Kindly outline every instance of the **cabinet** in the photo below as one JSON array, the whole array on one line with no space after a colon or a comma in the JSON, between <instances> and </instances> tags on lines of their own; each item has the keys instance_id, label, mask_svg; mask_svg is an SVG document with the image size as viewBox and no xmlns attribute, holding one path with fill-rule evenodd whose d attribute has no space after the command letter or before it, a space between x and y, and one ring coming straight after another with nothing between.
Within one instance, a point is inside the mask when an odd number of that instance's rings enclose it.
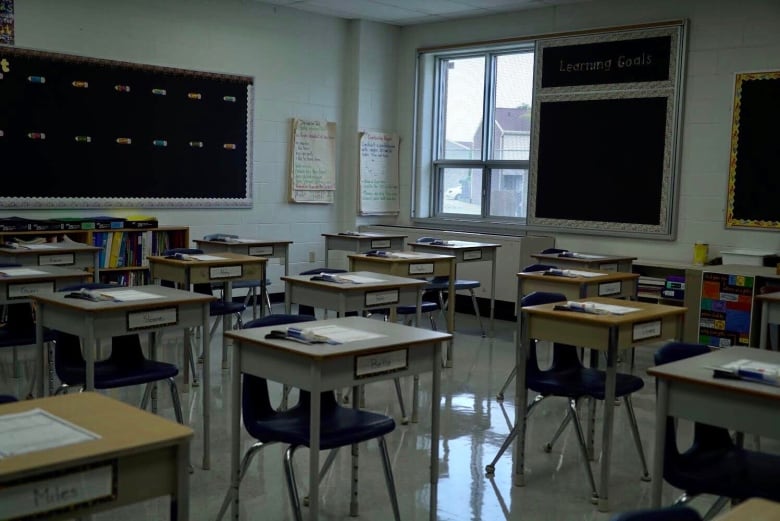
<instances>
[{"instance_id":1,"label":"cabinet","mask_svg":"<svg viewBox=\"0 0 780 521\"><path fill-rule=\"evenodd\" d=\"M81 230L46 230L24 231L0 231L0 243L16 242L29 242L39 238L49 243L65 244L69 242L82 243L100 248L97 261L100 281L117 283L123 285L139 285L149 283L149 275L146 257L150 255L160 255L165 249L185 247L189 246L189 227L162 226L148 229L121 228Z\"/></svg>"}]
</instances>

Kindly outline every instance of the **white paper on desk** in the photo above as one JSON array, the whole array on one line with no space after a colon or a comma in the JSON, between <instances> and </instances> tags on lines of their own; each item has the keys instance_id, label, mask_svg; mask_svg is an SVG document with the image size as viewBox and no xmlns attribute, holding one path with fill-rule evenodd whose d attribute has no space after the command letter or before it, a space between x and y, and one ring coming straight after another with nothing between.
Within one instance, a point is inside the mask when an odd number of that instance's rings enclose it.
<instances>
[{"instance_id":1,"label":"white paper on desk","mask_svg":"<svg viewBox=\"0 0 780 521\"><path fill-rule=\"evenodd\" d=\"M196 260L206 261L221 260L226 260L226 258L212 255L204 254L189 254L185 258Z\"/></svg>"},{"instance_id":2,"label":"white paper on desk","mask_svg":"<svg viewBox=\"0 0 780 521\"><path fill-rule=\"evenodd\" d=\"M398 258L418 258L428 254L415 253L403 252L393 252L388 255L388 256Z\"/></svg>"},{"instance_id":3,"label":"white paper on desk","mask_svg":"<svg viewBox=\"0 0 780 521\"><path fill-rule=\"evenodd\" d=\"M573 270L569 269L570 270L564 270L565 272L574 276L583 277L589 278L596 277L606 276L606 273L601 273L586 271L577 270Z\"/></svg>"},{"instance_id":4,"label":"white paper on desk","mask_svg":"<svg viewBox=\"0 0 780 521\"><path fill-rule=\"evenodd\" d=\"M0 273L4 274L9 277L22 276L40 275L44 275L48 272L29 268L0 268Z\"/></svg>"},{"instance_id":5,"label":"white paper on desk","mask_svg":"<svg viewBox=\"0 0 780 521\"><path fill-rule=\"evenodd\" d=\"M246 243L250 243L261 242L256 239L235 238L231 238L233 239L229 239L229 242Z\"/></svg>"},{"instance_id":6,"label":"white paper on desk","mask_svg":"<svg viewBox=\"0 0 780 521\"><path fill-rule=\"evenodd\" d=\"M571 253L572 258L591 259L602 259L606 257L602 255L585 254L579 253L578 253Z\"/></svg>"},{"instance_id":7,"label":"white paper on desk","mask_svg":"<svg viewBox=\"0 0 780 521\"><path fill-rule=\"evenodd\" d=\"M357 284L374 283L379 283L386 282L382 279L380 279L362 276L356 275L348 275L340 275L339 278L344 279Z\"/></svg>"},{"instance_id":8,"label":"white paper on desk","mask_svg":"<svg viewBox=\"0 0 780 521\"><path fill-rule=\"evenodd\" d=\"M0 458L59 447L72 444L99 439L99 435L71 423L40 408L36 408L25 412L0 415Z\"/></svg>"},{"instance_id":9,"label":"white paper on desk","mask_svg":"<svg viewBox=\"0 0 780 521\"><path fill-rule=\"evenodd\" d=\"M593 303L595 308L595 309L604 311L611 314L618 315L622 315L642 310L639 308L635 308L623 306L598 303Z\"/></svg>"},{"instance_id":10,"label":"white paper on desk","mask_svg":"<svg viewBox=\"0 0 780 521\"><path fill-rule=\"evenodd\" d=\"M344 343L367 340L386 336L383 335L355 329L347 328L340 326L331 325L327 326L321 326L308 329L311 333L340 343Z\"/></svg>"},{"instance_id":11,"label":"white paper on desk","mask_svg":"<svg viewBox=\"0 0 780 521\"><path fill-rule=\"evenodd\" d=\"M111 297L118 301L133 301L164 298L163 296L138 290L122 289L115 290L99 290L100 295L103 295Z\"/></svg>"}]
</instances>

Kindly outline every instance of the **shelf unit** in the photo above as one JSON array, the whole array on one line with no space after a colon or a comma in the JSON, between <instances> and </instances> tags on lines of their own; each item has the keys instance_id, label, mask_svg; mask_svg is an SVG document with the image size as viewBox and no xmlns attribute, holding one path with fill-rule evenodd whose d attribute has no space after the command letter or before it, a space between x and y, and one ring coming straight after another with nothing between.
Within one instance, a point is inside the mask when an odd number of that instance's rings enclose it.
<instances>
[{"instance_id":1,"label":"shelf unit","mask_svg":"<svg viewBox=\"0 0 780 521\"><path fill-rule=\"evenodd\" d=\"M162 254L165 249L185 247L189 246L189 227L160 226L153 228L144 229L130 228L63 230L10 231L0 231L0 242L7 242L16 239L27 241L37 238L45 238L47 242L62 242L66 237L72 241L102 247L106 249L100 256L99 278L101 282L113 282L123 285L137 285L149 283L149 273L145 256ZM113 258L111 249L116 240L116 246Z\"/></svg>"}]
</instances>

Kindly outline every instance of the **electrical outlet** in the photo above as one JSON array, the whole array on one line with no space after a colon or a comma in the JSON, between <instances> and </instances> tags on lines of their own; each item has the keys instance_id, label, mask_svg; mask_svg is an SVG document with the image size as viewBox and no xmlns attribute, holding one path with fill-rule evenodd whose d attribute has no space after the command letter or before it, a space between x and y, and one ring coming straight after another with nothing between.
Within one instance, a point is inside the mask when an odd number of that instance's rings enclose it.
<instances>
[{"instance_id":1,"label":"electrical outlet","mask_svg":"<svg viewBox=\"0 0 780 521\"><path fill-rule=\"evenodd\" d=\"M316 256L314 251L310 251L308 255L308 261L309 263L313 263L316 262Z\"/></svg>"}]
</instances>

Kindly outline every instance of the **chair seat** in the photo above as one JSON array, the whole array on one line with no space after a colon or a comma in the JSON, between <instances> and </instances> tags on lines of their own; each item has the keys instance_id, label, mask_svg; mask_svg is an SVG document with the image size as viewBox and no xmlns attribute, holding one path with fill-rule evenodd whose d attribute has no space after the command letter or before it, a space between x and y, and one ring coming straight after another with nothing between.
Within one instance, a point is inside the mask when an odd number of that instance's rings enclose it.
<instances>
[{"instance_id":1,"label":"chair seat","mask_svg":"<svg viewBox=\"0 0 780 521\"><path fill-rule=\"evenodd\" d=\"M218 301L214 301L210 303L210 316L217 316L243 312L247 307L241 302L232 302Z\"/></svg>"},{"instance_id":2,"label":"chair seat","mask_svg":"<svg viewBox=\"0 0 780 521\"><path fill-rule=\"evenodd\" d=\"M447 277L435 277L426 285L426 290L441 290L445 291L449 289L449 281ZM460 279L456 279L454 284L456 292L458 290L474 289L480 287L481 283L477 280Z\"/></svg>"},{"instance_id":3,"label":"chair seat","mask_svg":"<svg viewBox=\"0 0 780 521\"><path fill-rule=\"evenodd\" d=\"M325 450L370 440L391 432L395 429L395 421L390 417L368 411L338 406L329 410L323 410L321 420L320 449ZM261 421L247 423L245 426L249 434L260 441L274 441L297 446L309 446L309 414L302 412L300 406L277 413L271 418L266 418Z\"/></svg>"},{"instance_id":4,"label":"chair seat","mask_svg":"<svg viewBox=\"0 0 780 521\"><path fill-rule=\"evenodd\" d=\"M600 400L605 400L606 378L606 372L599 370L585 368L583 371L583 379L588 395ZM644 381L640 378L630 374L616 373L615 397L620 397L628 395L640 390L644 387Z\"/></svg>"},{"instance_id":5,"label":"chair seat","mask_svg":"<svg viewBox=\"0 0 780 521\"><path fill-rule=\"evenodd\" d=\"M37 343L35 332L21 332L19 333L0 329L0 348L7 347L33 345ZM46 329L44 333L43 343L55 341L56 335L53 331Z\"/></svg>"},{"instance_id":6,"label":"chair seat","mask_svg":"<svg viewBox=\"0 0 780 521\"><path fill-rule=\"evenodd\" d=\"M439 309L438 303L427 301L423 301L421 304L421 313L431 313ZM416 314L417 310L417 306L396 306L396 313L400 315L409 315Z\"/></svg>"},{"instance_id":7,"label":"chair seat","mask_svg":"<svg viewBox=\"0 0 780 521\"><path fill-rule=\"evenodd\" d=\"M248 280L241 280L233 281L231 285L232 289L237 289L258 288L264 285L267 286L271 285L271 281L267 280L264 282L258 279L252 279ZM212 288L218 290L223 288L224 284L220 282L215 282L211 284Z\"/></svg>"},{"instance_id":8,"label":"chair seat","mask_svg":"<svg viewBox=\"0 0 780 521\"><path fill-rule=\"evenodd\" d=\"M105 360L95 363L95 389L107 389L144 384L158 381L177 376L179 371L175 365L151 360L145 360L141 363L130 367L118 364L111 360ZM83 385L86 380L86 371L84 367L71 367L59 370L58 375L62 382L70 386Z\"/></svg>"}]
</instances>

